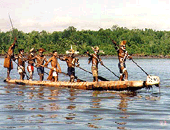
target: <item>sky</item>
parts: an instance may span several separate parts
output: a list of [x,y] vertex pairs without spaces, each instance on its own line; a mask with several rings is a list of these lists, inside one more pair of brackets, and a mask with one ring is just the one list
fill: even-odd
[[149,28],[155,30],[170,31],[170,0],[0,0],[0,31],[3,32],[9,31],[12,29],[11,24],[9,19],[9,15],[12,21],[13,27],[24,32],[30,32],[34,30],[36,31],[40,31],[44,30],[48,32],[59,31],[63,31],[70,26],[74,26],[78,30],[98,30],[101,28],[105,29],[112,28],[113,25],[116,25],[120,27],[125,27],[129,29],[142,29]]

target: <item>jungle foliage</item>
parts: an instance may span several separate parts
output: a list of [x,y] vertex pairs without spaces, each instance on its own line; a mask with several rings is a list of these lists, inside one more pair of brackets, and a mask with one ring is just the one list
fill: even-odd
[[34,47],[35,49],[44,48],[47,54],[55,50],[57,50],[59,54],[65,54],[66,50],[70,49],[71,45],[73,46],[73,49],[77,50],[81,53],[78,54],[84,54],[84,52],[88,50],[92,52],[91,46],[99,46],[100,50],[103,50],[103,55],[117,55],[117,53],[111,40],[115,40],[118,44],[123,40],[127,40],[127,49],[130,54],[151,55],[170,55],[170,32],[168,31],[157,31],[150,29],[131,29],[131,30],[125,27],[120,27],[116,25],[115,25],[108,29],[103,29],[101,28],[97,31],[88,30],[84,30],[78,31],[75,27],[71,26],[70,26],[66,29],[62,31],[55,31],[51,33],[48,32],[44,30],[40,32],[36,31],[28,32],[30,33],[25,33],[16,29],[12,31],[4,32],[0,32],[0,47],[1,45],[0,52],[1,54],[5,54],[5,51],[7,51],[9,47],[14,40],[15,35],[17,39],[18,48],[15,49],[15,53],[17,53],[17,49],[25,48],[25,52],[29,52],[30,49]]

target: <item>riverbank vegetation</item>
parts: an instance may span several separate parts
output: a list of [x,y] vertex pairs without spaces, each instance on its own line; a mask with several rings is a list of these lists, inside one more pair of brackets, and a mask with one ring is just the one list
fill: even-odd
[[[9,47],[14,40],[15,35],[17,38],[18,49],[23,48],[25,49],[25,52],[29,52],[29,50],[33,47],[37,49],[41,48],[45,48],[47,54],[48,53],[54,51],[52,50],[57,50],[59,54],[65,54],[66,50],[70,49],[71,45],[72,45],[75,50],[79,51],[81,55],[88,49],[91,53],[92,51],[91,46],[99,46],[100,49],[103,55],[117,55],[117,53],[111,41],[112,39],[116,41],[118,45],[122,40],[126,40],[127,42],[127,47],[126,47],[130,55],[131,54],[146,56],[154,55],[154,56],[158,55],[167,56],[165,55],[170,55],[170,31],[157,31],[150,29],[129,29],[125,27],[120,27],[116,25],[115,25],[108,29],[103,29],[101,28],[97,31],[88,30],[84,30],[78,31],[75,27],[71,26],[70,26],[66,29],[62,31],[55,31],[50,33],[44,30],[40,32],[36,31],[28,32],[30,33],[25,33],[16,29],[12,31],[4,32],[0,32],[0,54],[5,54],[5,51],[7,51]],[[17,49],[16,48],[15,53],[17,53]]]

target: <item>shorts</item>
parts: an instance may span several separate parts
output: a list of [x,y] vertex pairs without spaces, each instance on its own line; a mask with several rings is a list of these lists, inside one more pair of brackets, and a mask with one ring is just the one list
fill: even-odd
[[118,65],[120,73],[123,73],[123,70],[126,70],[126,66],[125,63],[118,63]]
[[34,66],[30,65],[28,65],[27,68],[28,72],[34,72]]
[[75,68],[71,67],[68,67],[68,75],[71,76],[71,75],[75,76]]
[[52,74],[52,76],[58,76],[58,72],[57,74],[56,70],[55,68]]
[[44,67],[40,67],[42,66],[38,67],[37,66],[37,71],[39,75],[42,74],[44,74]]
[[19,65],[17,69],[18,69],[18,73],[23,73],[24,71],[24,67],[20,65]]

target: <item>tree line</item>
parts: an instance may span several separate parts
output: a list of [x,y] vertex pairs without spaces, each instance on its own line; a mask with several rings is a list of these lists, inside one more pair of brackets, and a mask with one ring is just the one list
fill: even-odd
[[[24,48],[25,52],[29,52],[30,49],[34,47],[36,49],[43,48],[47,51],[44,53],[49,53],[55,50],[60,54],[65,54],[66,50],[70,49],[71,45],[72,45],[74,50],[81,52],[78,54],[83,55],[87,50],[91,52],[92,52],[91,46],[99,46],[100,50],[103,50],[101,54],[104,55],[117,55],[117,53],[111,40],[115,40],[118,44],[123,40],[127,40],[126,49],[127,49],[129,54],[146,55],[164,55],[162,56],[170,55],[170,32],[168,31],[158,31],[151,29],[129,29],[125,27],[120,27],[114,24],[111,28],[107,29],[102,29],[101,27],[98,31],[86,30],[82,30],[80,31],[75,28],[76,27],[70,26],[62,31],[57,31],[51,32],[51,33],[44,30],[40,32],[38,31],[34,31],[27,33],[22,32],[24,31],[20,31],[17,29],[15,29],[11,31],[4,32],[0,32],[0,54],[5,54],[11,44],[14,40],[15,35],[17,37],[17,41],[18,49]],[[16,48],[14,53],[18,53]]]

